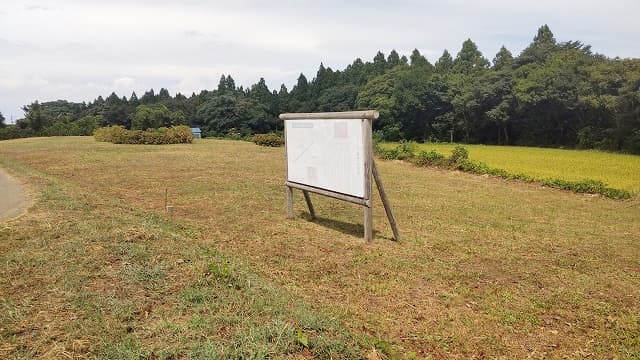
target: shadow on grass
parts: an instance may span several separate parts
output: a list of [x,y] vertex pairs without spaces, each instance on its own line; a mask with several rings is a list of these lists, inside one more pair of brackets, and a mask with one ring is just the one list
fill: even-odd
[[[363,224],[346,222],[334,219],[323,217],[316,216],[316,218],[312,218],[308,212],[302,212],[301,217],[308,221],[316,223],[328,228],[336,230],[345,234],[360,237],[364,237],[364,229]],[[375,238],[378,233],[374,228],[373,235]]]

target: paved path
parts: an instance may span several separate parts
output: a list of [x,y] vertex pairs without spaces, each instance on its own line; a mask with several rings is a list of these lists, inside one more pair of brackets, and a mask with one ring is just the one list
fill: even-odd
[[0,168],[0,222],[14,218],[20,215],[25,210],[29,203],[27,195],[20,184]]

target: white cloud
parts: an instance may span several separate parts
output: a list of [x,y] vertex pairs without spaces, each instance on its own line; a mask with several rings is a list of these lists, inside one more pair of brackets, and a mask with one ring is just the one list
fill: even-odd
[[126,91],[133,88],[135,84],[135,80],[132,78],[128,77],[124,76],[126,77],[121,77],[114,80],[113,83],[114,91],[120,92],[125,91]]
[[100,95],[106,96],[115,90],[121,97],[135,91],[139,94],[150,88],[166,87],[173,93],[178,91],[188,94],[215,87],[221,74],[231,74],[239,85],[248,86],[264,76],[270,88],[278,88],[283,81],[290,88],[301,71],[312,79],[320,62],[335,68],[343,68],[357,57],[369,60],[379,49],[387,53],[394,48],[407,55],[416,47],[431,60],[436,60],[445,48],[455,56],[464,40],[471,37],[490,60],[503,43],[516,55],[529,43],[540,25],[548,23],[559,40],[580,40],[592,45],[594,50],[610,56],[639,57],[640,49],[637,45],[640,28],[635,18],[640,9],[638,0],[621,0],[607,3],[605,12],[601,1],[542,0],[528,2],[500,0],[473,2],[460,0],[440,1],[401,0],[397,1],[290,0],[265,2],[253,0],[220,1],[114,0],[107,2],[95,0],[51,0],[44,3],[13,1],[2,5],[0,29],[0,112],[17,114],[21,106],[37,99],[45,101],[63,98],[76,101],[89,101]]

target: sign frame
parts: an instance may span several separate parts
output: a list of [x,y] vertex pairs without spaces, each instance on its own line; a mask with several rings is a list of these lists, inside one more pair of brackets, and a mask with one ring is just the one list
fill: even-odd
[[[293,218],[293,189],[297,189],[302,191],[310,213],[311,217],[315,219],[315,210],[311,201],[310,192],[364,206],[364,237],[366,241],[371,241],[373,237],[372,190],[372,175],[376,182],[386,213],[393,231],[395,240],[399,240],[400,235],[381,181],[373,158],[372,135],[372,121],[380,117],[377,110],[366,110],[364,111],[334,112],[316,113],[288,113],[282,114],[278,117],[284,122],[285,144],[285,162],[286,166],[285,185],[286,205],[288,218]],[[298,120],[335,120],[358,121],[362,122],[364,174],[364,197],[359,197],[350,195],[289,180],[286,121],[295,121]]]

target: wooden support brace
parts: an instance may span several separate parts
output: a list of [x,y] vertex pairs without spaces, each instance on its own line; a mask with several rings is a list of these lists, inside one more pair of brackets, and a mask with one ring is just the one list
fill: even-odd
[[303,194],[306,202],[312,219],[315,219],[316,217],[314,208],[308,191],[304,190],[303,189]]
[[384,206],[385,211],[393,232],[394,238],[396,241],[400,241],[400,234],[394,217],[391,208],[391,206],[385,191],[381,180],[378,171],[375,161],[372,161],[372,170],[373,176],[377,186],[377,188]]

